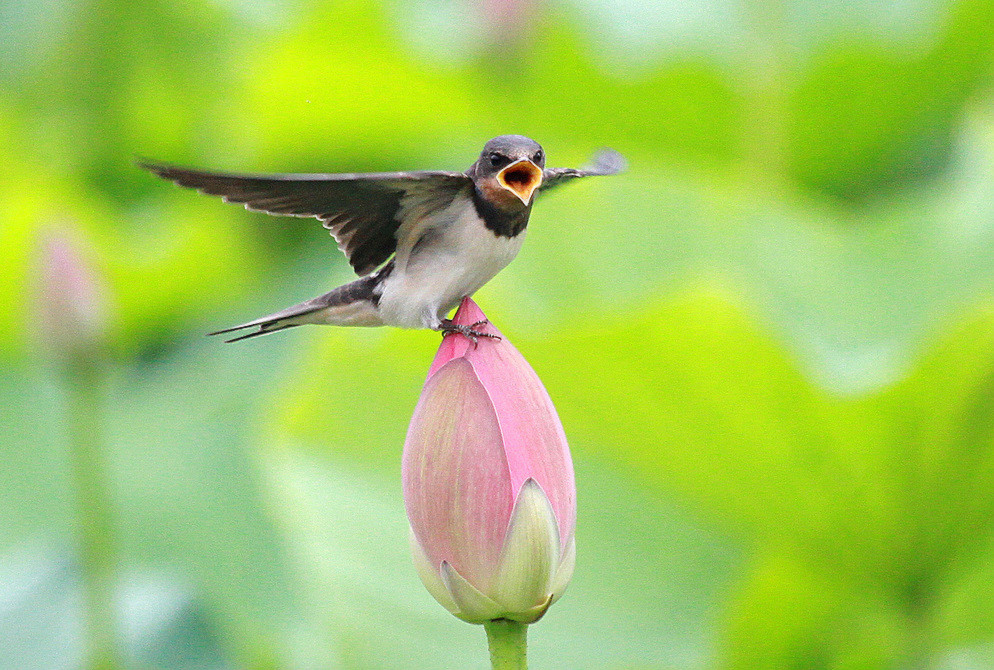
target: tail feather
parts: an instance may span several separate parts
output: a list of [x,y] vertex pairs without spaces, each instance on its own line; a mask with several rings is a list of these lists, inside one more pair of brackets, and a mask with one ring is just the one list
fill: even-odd
[[[262,327],[258,330],[253,332],[229,339],[223,341],[226,343],[232,343],[280,331],[286,329],[294,327],[302,324],[287,324],[276,327],[268,328]],[[208,335],[214,335],[220,333],[211,333]]]
[[238,325],[213,332],[208,335],[220,335],[258,326],[257,330],[225,341],[230,343],[308,323],[320,323],[340,325],[363,326],[384,325],[376,311],[379,283],[388,276],[393,266],[392,260],[377,272],[335,289],[327,293],[266,316]]
[[242,330],[247,328],[258,327],[257,331],[242,335],[225,341],[227,343],[235,342],[293,327],[302,324],[298,322],[289,322],[317,311],[327,306],[326,296],[321,296],[306,301],[272,314],[235,326],[208,333],[208,337]]

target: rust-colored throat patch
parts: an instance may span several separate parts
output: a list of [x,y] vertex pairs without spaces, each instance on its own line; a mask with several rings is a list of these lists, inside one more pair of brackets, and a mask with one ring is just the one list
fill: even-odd
[[542,169],[527,159],[522,159],[505,167],[497,175],[498,182],[505,188],[513,192],[525,205],[529,203],[534,192],[541,184],[543,175]]

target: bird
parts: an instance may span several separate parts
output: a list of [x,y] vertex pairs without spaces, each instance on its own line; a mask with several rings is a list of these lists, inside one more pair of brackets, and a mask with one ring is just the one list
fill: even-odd
[[535,195],[577,178],[620,173],[626,166],[623,156],[610,148],[598,151],[589,165],[581,168],[545,168],[546,153],[538,142],[521,135],[502,135],[487,141],[476,161],[464,172],[433,171],[321,174],[238,174],[186,168],[152,161],[139,161],[139,166],[173,183],[272,215],[317,218],[331,234],[359,278],[314,298],[260,318],[208,334],[216,335],[250,331],[225,341],[235,342],[306,324],[326,324],[344,326],[388,326],[431,329],[447,335],[456,332],[474,338],[489,335],[477,324],[457,325],[445,316],[465,297],[471,296],[513,260],[522,246]]

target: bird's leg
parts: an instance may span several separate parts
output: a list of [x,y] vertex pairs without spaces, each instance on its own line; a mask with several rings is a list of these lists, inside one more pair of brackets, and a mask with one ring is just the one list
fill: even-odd
[[472,340],[475,346],[478,344],[478,338],[483,337],[500,340],[500,336],[477,329],[489,323],[486,319],[478,321],[469,325],[462,325],[453,323],[451,319],[442,319],[439,329],[445,337],[453,333],[458,333]]

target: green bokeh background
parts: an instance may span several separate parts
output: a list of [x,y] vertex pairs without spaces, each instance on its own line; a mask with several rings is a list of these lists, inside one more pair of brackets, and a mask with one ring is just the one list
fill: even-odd
[[99,407],[118,558],[117,614],[127,667],[153,670],[486,668],[483,631],[452,618],[424,592],[410,563],[398,471],[403,437],[438,336],[428,332],[303,328],[229,347],[202,335],[318,294],[350,277],[346,262],[316,221],[265,217],[172,187],[134,168],[135,156],[243,171],[353,171],[468,167],[486,138],[511,131],[539,139],[554,165],[577,165],[602,144],[622,150],[632,165],[624,176],[583,181],[540,198],[521,257],[476,295],[478,302],[538,370],[560,412],[575,456],[579,492],[578,567],[569,592],[529,634],[534,669],[994,669],[994,4],[987,0],[641,0],[316,2],[311,0],[8,0],[0,3],[0,669],[82,669],[80,566],[67,441],[66,380],[45,350],[37,325],[40,239],[51,234],[72,240],[104,286],[111,314],[109,368]]

